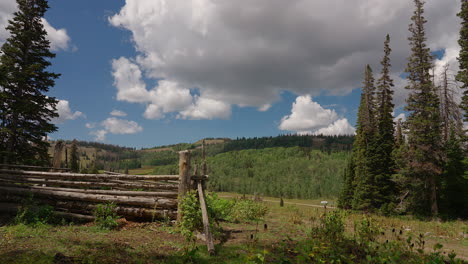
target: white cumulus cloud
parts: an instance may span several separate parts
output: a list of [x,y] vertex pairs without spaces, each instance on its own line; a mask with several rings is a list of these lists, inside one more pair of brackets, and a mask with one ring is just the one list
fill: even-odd
[[59,117],[53,119],[52,122],[55,123],[62,123],[66,121],[67,120],[74,120],[80,117],[85,117],[85,116],[82,112],[78,111],[73,112],[70,107],[69,102],[68,100],[59,100],[56,106]]
[[107,133],[109,132],[105,130],[96,130],[98,131],[94,131],[90,132],[90,134],[95,136],[95,140],[98,141],[105,141]]
[[355,129],[348,121],[346,118],[345,118],[337,120],[330,125],[328,127],[322,128],[314,132],[315,135],[354,135],[356,130]]
[[[41,20],[47,33],[47,37],[51,43],[51,50],[55,51],[62,50],[67,50],[70,45],[70,38],[67,33],[66,29],[63,28],[57,29],[50,25],[50,24],[46,19],[42,18]],[[17,4],[15,0],[2,0],[0,3],[0,45],[2,45],[5,41],[11,34],[4,28],[8,25],[8,20],[13,19],[13,13],[17,11]]]
[[192,96],[190,90],[176,82],[168,80],[158,80],[158,84],[150,90],[148,90],[146,84],[143,80],[142,72],[138,64],[126,58],[122,57],[112,61],[114,84],[117,89],[117,100],[135,103],[141,103],[146,105],[146,109],[143,116],[148,119],[159,119],[164,118],[167,113],[178,113],[177,118],[188,119],[210,119],[219,118],[224,119],[229,117],[231,112],[230,105],[223,102],[204,95],[198,96]]
[[[375,73],[380,72],[380,60],[383,54],[383,41],[388,32],[391,37],[392,76],[395,76],[395,105],[402,106],[406,92],[403,88],[406,83],[398,77],[403,73],[410,50],[407,38],[409,34],[407,29],[414,9],[413,2],[406,0],[355,0],[351,1],[335,0],[299,0],[295,1],[273,0],[251,0],[246,4],[238,1],[226,0],[126,0],[120,11],[109,18],[111,25],[130,31],[138,54],[133,60],[138,67],[126,70],[131,76],[138,75],[157,81],[162,79],[177,85],[178,89],[199,89],[200,97],[230,105],[255,106],[261,111],[276,101],[281,91],[287,90],[299,95],[316,95],[324,91],[337,95],[344,95],[362,83],[364,65],[371,64]],[[428,45],[434,50],[446,49],[442,62],[450,62],[456,70],[454,58],[458,46],[456,42],[460,23],[456,15],[460,6],[460,0],[427,1],[425,11]],[[161,103],[143,99],[149,91],[141,88],[144,84],[138,80],[127,86],[129,92],[124,97],[119,89],[117,98],[153,104],[145,113],[146,117],[161,118],[167,110]],[[189,108],[193,110],[200,103],[193,96]],[[193,112],[188,109],[178,109],[179,114]],[[200,112],[192,116],[212,116]]]
[[194,103],[185,110],[180,113],[179,118],[196,120],[203,119],[213,119],[217,118],[222,119],[227,119],[231,114],[231,109],[230,105],[220,101],[208,98],[197,97]]
[[[102,129],[95,130],[90,132],[90,134],[95,136],[95,140],[99,141],[103,141],[106,139],[106,135],[110,133],[111,134],[123,135],[124,134],[135,134],[143,131],[143,127],[141,127],[138,123],[134,121],[121,119],[114,117],[109,117],[98,124]],[[98,125],[94,123],[89,123],[85,125],[88,128],[94,128]]]
[[124,117],[127,116],[127,112],[126,114],[125,112],[118,110],[115,109],[111,111],[110,114],[112,116]]
[[113,134],[132,134],[140,132],[144,129],[140,126],[134,121],[129,121],[112,117],[110,118],[105,119],[107,120],[102,121],[101,125],[109,132]]
[[279,126],[279,129],[284,130],[302,132],[310,131],[314,131],[328,126],[339,118],[337,114],[334,110],[325,109],[317,103],[312,101],[311,95],[306,95],[304,96],[298,96],[295,101],[292,105],[291,114],[283,117]]

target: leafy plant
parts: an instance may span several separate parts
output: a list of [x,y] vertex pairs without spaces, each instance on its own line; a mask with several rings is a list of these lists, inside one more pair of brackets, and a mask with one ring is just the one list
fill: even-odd
[[30,224],[34,225],[41,224],[46,224],[51,220],[53,212],[53,207],[49,205],[43,205],[39,204],[36,200],[35,201],[32,195],[27,198],[27,199],[23,200],[22,204],[15,217],[14,222],[17,224]]
[[268,212],[268,207],[261,202],[256,201],[248,199],[236,199],[233,203],[232,207],[228,216],[227,217],[227,221],[237,222],[256,221],[261,220],[265,217]]
[[118,227],[117,219],[119,218],[115,211],[116,211],[116,205],[113,203],[106,203],[104,204],[98,204],[93,211],[93,214],[95,218],[95,222],[100,229],[106,230],[110,230],[114,229]]

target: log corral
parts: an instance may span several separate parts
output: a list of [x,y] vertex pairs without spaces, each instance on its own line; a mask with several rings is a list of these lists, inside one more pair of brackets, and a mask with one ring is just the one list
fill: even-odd
[[[31,197],[40,204],[47,204],[53,206],[57,215],[85,220],[93,220],[93,211],[97,204],[111,202],[115,204],[117,214],[130,220],[145,221],[151,221],[159,219],[177,219],[178,197],[183,197],[188,188],[191,177],[188,173],[190,166],[190,152],[185,151],[180,154],[181,158],[179,175],[132,175],[112,173],[102,174],[80,174],[76,173],[39,171],[36,167],[9,165],[0,167],[0,211],[10,211],[20,207],[23,201]],[[54,168],[54,171],[65,170]],[[34,171],[25,169],[36,169]]]

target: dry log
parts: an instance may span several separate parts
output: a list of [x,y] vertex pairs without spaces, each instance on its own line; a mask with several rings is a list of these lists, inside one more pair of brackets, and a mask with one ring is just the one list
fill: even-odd
[[149,208],[177,208],[177,199],[161,198],[133,197],[125,196],[99,195],[101,194],[88,194],[71,192],[57,191],[46,190],[25,188],[17,187],[0,187],[0,191],[4,192],[8,194],[25,195],[33,194],[40,197],[54,198],[58,198],[70,200],[76,200],[83,201],[100,203],[109,202],[113,202],[120,205],[131,205],[144,207]]
[[0,164],[0,168],[15,168],[32,169],[33,169],[52,170],[50,169],[65,171],[70,171],[70,168],[56,168],[50,167],[32,166],[24,165],[6,164]]
[[[120,216],[126,217],[128,219],[143,221],[148,221],[159,220],[167,218],[175,220],[177,213],[176,209],[154,209],[140,208],[125,206],[116,206],[116,213]],[[92,215],[93,210],[96,208],[96,204],[78,201],[65,201],[43,198],[35,198],[35,201],[41,204],[47,204],[53,206],[56,210],[60,210],[66,212],[82,214],[88,215]],[[3,202],[0,203],[0,212],[16,213],[24,198],[20,196],[6,196],[2,195],[0,198]]]
[[[69,219],[84,221],[93,221],[95,217],[88,215],[79,214],[67,212],[54,211],[53,214],[57,216],[62,217]],[[21,207],[21,205],[17,203],[0,203],[0,212],[10,214],[15,214]]]
[[43,184],[64,187],[82,187],[89,188],[108,187],[112,188],[133,189],[138,189],[161,190],[177,190],[178,186],[171,184],[161,184],[157,183],[149,184],[127,183],[100,182],[86,182],[55,180],[51,180],[35,178],[18,178],[14,176],[0,175],[0,182],[9,182],[11,183],[16,182],[20,183]]
[[2,187],[20,187],[28,189],[34,189],[54,191],[73,192],[81,193],[100,194],[116,195],[131,196],[139,196],[158,197],[173,198],[177,198],[177,192],[161,192],[129,191],[107,190],[100,190],[84,189],[62,188],[53,187],[35,186],[20,186],[12,184],[3,184]]
[[205,236],[206,238],[207,248],[210,255],[214,255],[215,251],[213,239],[210,229],[209,225],[209,221],[205,199],[203,191],[202,182],[198,180],[198,190],[200,205],[202,213],[202,219],[204,227]]
[[110,171],[104,171],[104,174],[115,175],[125,175],[122,173],[112,172]]
[[[139,208],[124,206],[118,206],[114,209],[119,216],[123,216],[129,219],[148,220],[165,219],[163,218],[167,217],[171,219],[175,219],[176,215],[176,210],[160,209],[153,209]],[[85,213],[91,214],[97,205],[94,204],[85,203],[73,201],[69,202],[59,201],[53,205],[57,208],[63,208],[72,212]]]
[[87,222],[89,222],[94,221],[95,217],[90,215],[86,215],[74,213],[57,211],[55,211],[52,213],[56,216],[62,217],[67,219],[76,220]]
[[153,180],[157,181],[166,180],[178,180],[180,176],[176,175],[128,175],[124,174],[120,175],[94,174],[65,173],[59,172],[46,172],[32,171],[16,170],[12,170],[0,169],[0,174],[7,174],[20,175],[24,177],[30,177],[53,178],[81,179],[93,178],[96,179],[105,179],[128,180]]
[[87,189],[65,188],[52,187],[36,186],[20,186],[13,184],[3,184],[2,187],[20,187],[28,189],[37,189],[54,191],[75,192],[79,193],[98,194],[102,194],[122,196],[139,196],[154,197],[177,198],[178,192],[161,192],[139,191],[131,191],[109,190],[101,190]]

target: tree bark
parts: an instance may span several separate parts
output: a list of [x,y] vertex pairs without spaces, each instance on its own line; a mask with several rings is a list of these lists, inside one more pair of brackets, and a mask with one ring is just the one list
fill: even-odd
[[31,193],[35,195],[41,197],[52,198],[59,198],[69,200],[76,200],[81,201],[101,203],[108,202],[113,202],[120,205],[128,205],[139,206],[149,208],[177,208],[177,199],[161,198],[152,198],[140,197],[120,196],[104,195],[94,194],[89,194],[72,192],[56,191],[36,189],[23,188],[7,187],[0,187],[0,191],[1,191],[7,194],[11,194],[27,196]]

